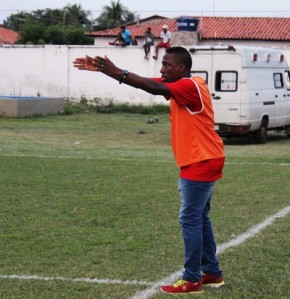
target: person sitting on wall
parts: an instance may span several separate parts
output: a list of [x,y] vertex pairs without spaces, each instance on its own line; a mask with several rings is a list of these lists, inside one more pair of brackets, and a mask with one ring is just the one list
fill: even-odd
[[129,29],[128,29],[123,25],[121,25],[120,28],[121,29],[115,41],[111,42],[108,43],[111,45],[120,46],[125,47],[132,44],[133,39],[131,33]]
[[154,44],[154,41],[155,37],[153,33],[151,31],[151,27],[148,27],[145,32],[144,37],[144,42],[143,47],[145,52],[145,56],[144,58],[148,60],[148,55],[150,51],[151,46],[155,45]]
[[162,28],[162,32],[160,34],[161,41],[156,45],[155,50],[155,56],[152,57],[156,60],[158,59],[158,52],[160,48],[164,48],[166,49],[171,47],[170,40],[171,42],[171,33],[172,32],[168,31],[168,27],[167,25],[163,25]]

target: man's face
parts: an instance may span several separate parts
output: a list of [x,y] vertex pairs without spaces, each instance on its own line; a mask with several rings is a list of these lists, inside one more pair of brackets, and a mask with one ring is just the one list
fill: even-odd
[[160,71],[164,80],[164,82],[174,82],[182,78],[183,76],[183,71],[182,73],[183,68],[181,68],[181,65],[177,60],[174,54],[165,54],[162,61],[162,66]]

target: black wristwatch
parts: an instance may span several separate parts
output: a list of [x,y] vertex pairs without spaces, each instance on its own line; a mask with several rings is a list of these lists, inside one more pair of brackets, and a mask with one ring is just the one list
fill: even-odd
[[121,78],[119,82],[119,84],[123,83],[123,82],[125,79],[129,74],[130,73],[126,70],[124,70]]

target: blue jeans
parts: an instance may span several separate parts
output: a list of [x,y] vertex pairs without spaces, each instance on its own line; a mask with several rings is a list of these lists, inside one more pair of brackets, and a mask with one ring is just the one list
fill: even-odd
[[178,189],[179,188],[181,203],[179,214],[179,220],[182,230],[182,234],[184,242],[184,259],[185,257],[184,271],[182,279],[195,282],[201,279],[201,271],[205,273],[209,273],[214,275],[221,276],[222,274],[216,254],[216,245],[213,231],[209,215],[212,196],[214,188],[214,182],[207,182],[193,181],[181,178],[180,177]]

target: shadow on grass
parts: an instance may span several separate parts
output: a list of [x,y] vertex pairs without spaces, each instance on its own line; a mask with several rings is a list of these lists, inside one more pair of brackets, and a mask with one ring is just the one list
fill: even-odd
[[[224,144],[226,145],[230,145],[234,146],[235,145],[239,146],[244,145],[260,145],[255,142],[254,137],[253,135],[247,135],[245,136],[235,137],[229,138],[223,137]],[[271,143],[290,140],[285,133],[268,132],[268,134],[267,143]],[[263,146],[263,144],[259,144],[262,146]]]

